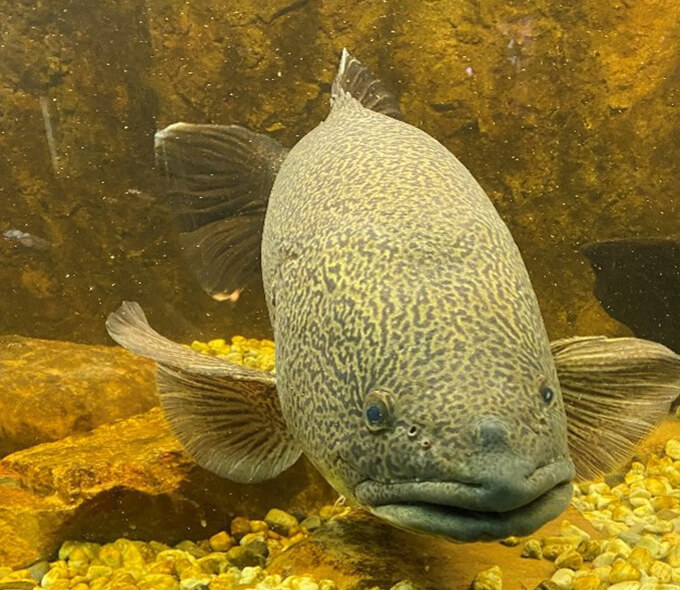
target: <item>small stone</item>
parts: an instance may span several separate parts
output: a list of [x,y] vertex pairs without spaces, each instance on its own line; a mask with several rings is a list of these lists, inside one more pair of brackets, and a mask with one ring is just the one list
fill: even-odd
[[270,510],[265,517],[265,521],[270,528],[276,532],[284,536],[289,537],[297,533],[299,529],[298,520],[292,515],[282,510],[281,510],[275,508]]
[[535,539],[529,539],[524,545],[521,554],[522,557],[537,559],[541,559],[543,555],[540,542]]
[[216,575],[222,572],[228,563],[228,557],[223,553],[211,553],[203,557],[202,557],[197,560],[197,566],[205,573]]
[[578,569],[583,566],[583,558],[576,550],[570,550],[565,552],[558,556],[555,560],[555,567],[559,569],[560,568],[567,568],[573,570]]
[[[32,578],[38,583],[42,580],[43,576],[50,570],[50,565],[48,561],[42,560],[31,565],[27,570]],[[5,576],[0,572],[0,580]]]
[[564,568],[560,568],[551,576],[550,580],[555,586],[561,590],[570,590],[574,579],[574,572],[570,569]]
[[265,541],[267,537],[267,534],[263,532],[256,533],[249,533],[245,535],[240,539],[239,544],[243,546],[247,545],[256,540]]
[[572,585],[573,590],[599,590],[601,583],[600,579],[595,573],[588,573],[585,575],[574,579],[573,587]]
[[543,557],[548,560],[553,561],[557,559],[557,557],[570,549],[569,546],[562,544],[550,544],[542,546]]
[[243,517],[235,517],[231,522],[230,530],[231,534],[236,540],[240,540],[243,536],[251,532],[250,527],[250,522],[247,518]]
[[668,564],[658,560],[655,560],[650,568],[648,573],[652,576],[656,577],[660,583],[665,583],[670,582],[672,577],[672,567]]
[[260,566],[264,566],[265,561],[264,557],[255,553],[247,547],[236,546],[227,551],[227,558],[231,564],[241,569],[247,567]]
[[511,536],[506,538],[499,541],[501,545],[512,547],[519,545],[521,541],[518,537],[514,536]]
[[671,567],[675,568],[680,566],[680,543],[676,543],[670,550],[667,556],[666,560]]
[[633,565],[623,560],[618,560],[613,563],[609,578],[610,582],[615,584],[615,583],[627,581],[636,581],[640,579],[641,575],[640,570]]
[[605,551],[595,558],[592,563],[594,567],[611,566],[616,558],[616,554],[610,551]]
[[671,439],[666,442],[665,449],[665,454],[675,460],[680,460],[680,441],[673,439]]
[[220,552],[226,552],[234,545],[234,541],[226,531],[221,531],[213,535],[209,540],[210,547],[213,551]]
[[253,567],[243,567],[239,580],[239,584],[243,585],[256,583],[260,581],[264,578],[264,573],[261,567],[257,566]]
[[538,584],[535,589],[536,590],[561,590],[559,586],[552,581],[550,580],[544,580]]
[[622,555],[626,557],[631,553],[632,549],[627,543],[620,539],[614,539],[606,542],[606,550],[614,553],[618,555]]
[[580,541],[589,541],[591,536],[580,528],[566,520],[561,522],[561,533],[563,536],[572,537],[576,536],[580,538]]
[[582,541],[577,548],[577,550],[582,556],[584,561],[592,561],[600,554],[601,550],[601,544],[597,541]]
[[606,566],[595,567],[592,571],[593,574],[597,575],[600,580],[605,583],[609,581],[609,577],[611,570],[611,566],[608,565]]
[[655,559],[659,559],[663,557],[664,550],[662,545],[659,540],[651,536],[644,536],[636,543],[636,547],[645,547],[649,549],[652,555]]
[[110,544],[105,544],[100,550],[99,555],[99,559],[103,564],[112,568],[119,568],[122,564],[122,556],[120,552],[114,545]]
[[394,585],[389,589],[392,590],[417,590],[416,586],[412,585],[414,584],[408,580],[403,580]]
[[608,586],[608,590],[640,590],[641,586],[640,582],[634,581],[623,581],[625,582],[616,583],[610,586]]
[[654,562],[654,558],[648,548],[642,547],[635,547],[628,556],[627,561],[629,563],[645,573],[649,573],[649,570]]
[[502,590],[502,572],[500,566],[494,566],[486,570],[479,572],[472,583],[472,590]]

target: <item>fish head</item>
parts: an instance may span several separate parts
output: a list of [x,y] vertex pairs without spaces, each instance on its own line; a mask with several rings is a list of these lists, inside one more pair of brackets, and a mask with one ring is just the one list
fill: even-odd
[[471,365],[454,380],[405,380],[368,391],[361,406],[361,424],[342,452],[344,462],[355,469],[360,478],[352,492],[357,502],[379,517],[398,527],[466,542],[529,534],[563,511],[571,498],[574,469],[567,447],[566,422],[559,384],[552,371],[537,375],[518,366],[506,373],[495,366],[491,372]]

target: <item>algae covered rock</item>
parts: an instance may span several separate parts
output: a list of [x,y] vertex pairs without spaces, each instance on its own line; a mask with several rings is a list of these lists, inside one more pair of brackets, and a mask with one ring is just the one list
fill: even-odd
[[276,479],[257,485],[234,484],[199,468],[182,449],[165,425],[159,409],[155,408],[147,413],[112,424],[98,427],[90,433],[36,446],[5,457],[0,463],[0,564],[14,567],[23,566],[49,556],[63,540],[71,538],[103,542],[120,537],[151,539],[162,542],[207,538],[221,530],[235,514],[262,515],[275,505],[287,510],[306,512],[312,507],[332,501],[336,494],[304,459]]
[[89,431],[102,424],[145,412],[157,404],[153,363],[135,356],[117,347],[89,346],[66,342],[41,340],[14,336],[2,336],[0,343],[0,456],[40,443],[58,440],[70,435]]

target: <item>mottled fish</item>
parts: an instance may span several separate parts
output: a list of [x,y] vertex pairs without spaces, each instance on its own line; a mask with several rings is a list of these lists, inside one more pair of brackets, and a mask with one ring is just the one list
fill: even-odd
[[174,124],[156,134],[157,161],[169,179],[168,196],[180,226],[184,248],[204,288],[217,299],[234,298],[249,281],[262,277],[276,342],[276,375],[196,353],[164,338],[150,328],[138,304],[126,303],[108,319],[108,331],[119,344],[157,362],[160,403],[172,430],[200,465],[233,481],[256,482],[277,476],[305,454],[342,496],[395,526],[461,541],[489,540],[528,534],[563,511],[570,501],[573,477],[591,477],[620,464],[680,393],[680,357],[659,344],[632,338],[588,337],[549,342],[532,285],[516,244],[486,194],[464,166],[434,138],[401,120],[397,99],[366,68],[343,51],[327,118],[288,152],[274,140],[236,126]]

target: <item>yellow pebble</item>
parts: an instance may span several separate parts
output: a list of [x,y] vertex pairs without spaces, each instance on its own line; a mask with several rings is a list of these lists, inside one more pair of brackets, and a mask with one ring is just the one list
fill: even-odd
[[613,563],[609,578],[609,582],[614,583],[629,581],[636,581],[640,579],[641,575],[640,570],[633,565],[623,560],[618,560]]
[[675,460],[680,460],[680,441],[673,439],[666,441],[665,450],[666,455],[670,457]]
[[493,567],[478,573],[472,584],[472,590],[502,590],[502,574],[500,566],[493,566]]
[[601,582],[599,577],[593,573],[589,573],[585,575],[574,579],[572,588],[575,590],[599,590]]
[[649,549],[642,547],[635,547],[627,557],[628,562],[640,570],[648,573],[654,561],[654,559]]

